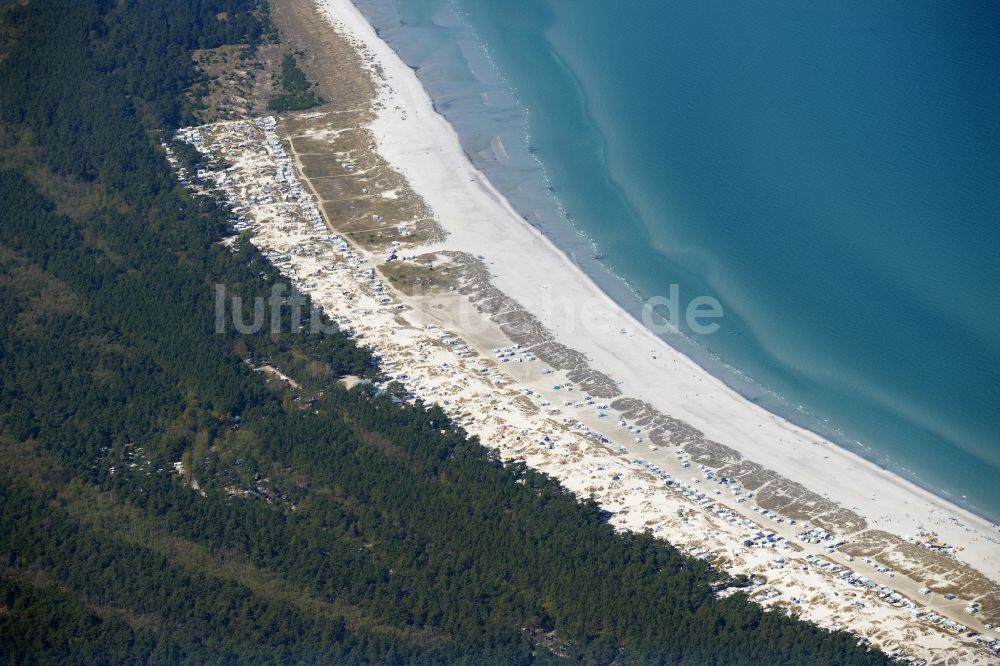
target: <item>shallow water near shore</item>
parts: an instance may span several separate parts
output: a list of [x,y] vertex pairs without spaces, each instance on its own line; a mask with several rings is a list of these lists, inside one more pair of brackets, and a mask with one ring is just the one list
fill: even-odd
[[594,1],[359,0],[359,7],[406,63],[414,67],[436,106],[454,126],[467,153],[524,216],[573,257],[600,286],[631,312],[638,313],[643,298],[664,294],[677,283],[684,301],[703,294],[718,298],[727,313],[717,334],[699,337],[684,331],[666,337],[675,346],[751,399],[985,516],[1000,518],[1000,316],[1000,233],[995,226],[1000,218],[1000,94],[994,75],[1000,68],[1000,9],[972,3],[831,3],[827,6],[636,3],[624,8]]

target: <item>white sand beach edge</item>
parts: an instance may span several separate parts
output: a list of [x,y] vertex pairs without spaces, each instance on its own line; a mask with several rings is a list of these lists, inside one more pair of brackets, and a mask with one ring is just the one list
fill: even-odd
[[[871,526],[902,536],[915,535],[920,528],[936,531],[942,540],[964,548],[955,556],[993,579],[1000,580],[1000,535],[995,525],[750,402],[658,338],[602,292],[564,253],[522,218],[467,158],[452,127],[435,109],[412,69],[385,43],[350,0],[317,0],[318,6],[348,38],[360,44],[376,59],[388,86],[372,128],[380,155],[404,176],[434,212],[439,224],[448,232],[447,248],[482,257],[493,275],[494,285],[538,318],[564,344],[589,355],[592,366],[618,381],[624,394],[647,401],[662,412],[702,430],[707,437],[739,451],[744,456],[863,516]],[[646,456],[655,463],[657,452]]]

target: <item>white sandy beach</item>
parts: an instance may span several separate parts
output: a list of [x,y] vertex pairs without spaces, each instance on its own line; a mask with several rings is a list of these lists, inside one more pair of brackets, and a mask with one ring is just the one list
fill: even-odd
[[[320,0],[320,6],[339,28],[375,56],[390,89],[372,129],[378,141],[378,152],[409,181],[435,213],[440,224],[449,234],[446,247],[483,257],[494,275],[494,284],[536,316],[563,343],[590,356],[593,366],[619,381],[624,394],[648,401],[664,413],[702,430],[709,438],[740,451],[744,456],[864,516],[870,525],[902,536],[916,534],[920,528],[935,530],[944,541],[963,547],[956,557],[1000,581],[1000,534],[993,524],[751,403],[662,341],[605,295],[567,256],[521,218],[465,156],[453,129],[435,109],[412,69],[403,63],[349,0]],[[656,462],[656,452],[646,456]]]

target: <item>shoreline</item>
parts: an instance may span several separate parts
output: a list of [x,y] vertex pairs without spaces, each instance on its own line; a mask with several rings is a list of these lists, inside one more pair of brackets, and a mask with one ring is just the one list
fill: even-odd
[[[521,124],[520,116],[508,126],[491,123],[480,131],[473,114],[480,112],[474,102],[452,101],[465,88],[445,85],[435,65],[443,64],[433,57],[413,55],[421,49],[410,44],[405,27],[395,27],[396,14],[381,3],[359,0],[356,7],[375,27],[376,34],[393,49],[407,55],[404,64],[414,70],[430,95],[432,107],[457,129],[463,149],[470,162],[493,182],[527,223],[538,228],[594,282],[633,317],[638,318],[642,302],[631,298],[632,283],[606,263],[591,258],[585,247],[593,243],[591,236],[577,225],[577,221],[552,216],[553,208],[559,208],[563,191],[553,195],[554,207],[539,203],[536,190],[549,183],[542,164],[538,185],[527,184],[528,195],[519,190],[518,180],[497,167],[495,142],[502,136],[505,142],[518,131]],[[1000,509],[991,508],[988,491],[977,485],[968,490],[959,475],[944,480],[935,476],[933,467],[914,468],[904,448],[888,455],[881,452],[886,442],[899,442],[902,438],[897,431],[884,439],[840,430],[849,420],[830,423],[817,413],[800,410],[795,398],[774,390],[774,386],[758,382],[764,375],[744,374],[739,363],[730,363],[718,357],[713,351],[688,337],[667,332],[665,341],[746,399],[761,405],[768,411],[857,455],[950,503],[993,524],[1000,522]],[[485,89],[495,85],[505,76],[480,75],[482,56],[466,56],[469,72],[462,69],[458,77],[480,82]],[[979,491],[980,502],[969,502],[963,495]],[[478,40],[474,29],[463,23],[462,29]],[[488,149],[479,150],[490,135],[495,136]],[[418,38],[424,28],[415,28]],[[479,88],[471,88],[472,98]],[[514,106],[524,109],[519,101]]]
[[[707,437],[734,448],[756,462],[863,515],[872,526],[902,535],[915,533],[921,526],[937,531],[945,541],[966,546],[959,558],[985,573],[1000,572],[1000,545],[971,545],[965,527],[998,538],[994,523],[812,432],[798,426],[747,399],[647,329],[586,276],[579,267],[536,228],[522,218],[467,157],[452,126],[435,109],[413,70],[384,42],[358,8],[346,0],[321,0],[318,6],[374,54],[387,81],[407,112],[405,121],[387,112],[378,113],[372,125],[380,154],[403,175],[431,207],[448,235],[447,247],[486,257],[496,287],[537,317],[562,342],[590,356],[597,369],[618,368],[611,376],[619,381],[623,392],[650,401],[663,411],[701,430]],[[559,286],[560,299],[584,304],[584,316],[610,323],[602,326],[605,338],[624,327],[631,345],[638,343],[661,354],[656,365],[636,353],[624,354],[615,349],[615,341],[578,333],[559,318],[556,305],[532,293],[532,285]],[[654,398],[665,389],[684,392],[681,402]],[[859,489],[849,490],[832,479],[852,478]],[[507,260],[519,252],[523,256],[513,270]],[[461,173],[452,187],[443,186],[450,174]],[[956,517],[964,524],[954,525],[948,518]],[[470,229],[469,219],[479,223]]]

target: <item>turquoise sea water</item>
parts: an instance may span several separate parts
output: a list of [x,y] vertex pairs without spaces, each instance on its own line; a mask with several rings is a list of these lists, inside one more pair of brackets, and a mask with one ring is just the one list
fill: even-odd
[[722,330],[707,337],[682,331],[667,340],[750,398],[986,516],[1000,519],[1000,5],[990,2],[846,0],[815,2],[524,0],[357,0],[369,20],[418,75],[437,106],[455,127],[468,154],[525,217],[545,232],[626,309],[638,313],[642,300],[679,284],[682,300],[710,294],[723,304]]

